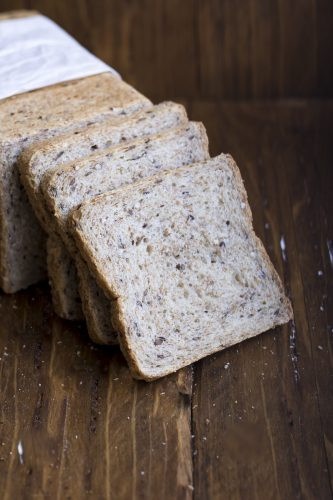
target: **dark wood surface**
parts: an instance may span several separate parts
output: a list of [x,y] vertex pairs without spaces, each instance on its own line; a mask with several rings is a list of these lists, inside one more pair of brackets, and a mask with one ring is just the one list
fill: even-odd
[[332,0],[0,0],[0,11],[21,8],[36,9],[55,20],[103,60],[115,66],[128,81],[155,100],[179,97],[195,99],[219,98],[234,99],[308,97],[333,97],[333,15]]
[[238,163],[246,183],[256,229],[286,285],[295,313],[295,322],[210,357],[167,378],[150,384],[133,381],[118,349],[98,348],[89,342],[84,328],[61,321],[53,313],[47,284],[10,296],[0,295],[0,497],[6,499],[183,499],[281,499],[332,499],[333,457],[333,200],[333,115],[332,8],[330,0],[278,1],[244,0],[79,0],[71,2],[48,0],[0,0],[0,10],[32,7],[51,17],[100,57],[115,66],[125,78],[155,101],[174,98],[185,102],[192,118],[205,122],[211,142],[211,153],[230,152]]
[[[4,499],[28,498],[169,499],[179,498],[212,499],[328,499],[332,497],[333,454],[332,344],[333,334],[333,224],[332,220],[333,168],[332,132],[333,120],[333,102],[227,103],[197,101],[187,104],[191,117],[205,121],[210,138],[212,153],[231,152],[239,164],[248,191],[256,228],[282,278],[292,299],[295,315],[295,323],[267,333],[204,360],[171,376],[150,384],[132,380],[121,354],[115,349],[98,348],[89,343],[85,330],[57,319],[53,313],[47,286],[38,286],[12,296],[0,295],[0,490]],[[286,243],[285,253],[281,252],[281,237]],[[17,453],[20,442],[24,455]]]

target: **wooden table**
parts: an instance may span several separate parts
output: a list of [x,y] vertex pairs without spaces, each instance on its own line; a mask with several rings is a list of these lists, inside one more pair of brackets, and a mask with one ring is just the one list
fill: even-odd
[[60,320],[53,314],[47,285],[40,285],[12,296],[0,295],[0,490],[4,499],[56,498],[63,499],[186,499],[327,499],[332,497],[333,457],[333,382],[332,359],[333,320],[333,152],[332,147],[333,101],[290,101],[236,104],[212,101],[187,103],[191,116],[205,122],[211,141],[211,153],[231,152],[238,163],[247,186],[256,229],[286,285],[293,302],[295,322],[212,356],[171,376],[150,384],[132,380],[122,356],[117,349],[99,348],[89,342],[84,328]]

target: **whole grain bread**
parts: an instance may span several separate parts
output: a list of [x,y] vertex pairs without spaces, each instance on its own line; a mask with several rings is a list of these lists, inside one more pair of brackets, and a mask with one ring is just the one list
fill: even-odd
[[78,273],[79,292],[82,302],[83,311],[86,322],[89,335],[91,339],[98,344],[106,344],[110,345],[119,344],[118,334],[116,329],[113,327],[111,319],[113,316],[113,301],[108,298],[101,287],[97,283],[90,271],[85,262],[81,257],[79,253],[75,257],[75,262]]
[[54,228],[62,237],[66,244],[76,250],[67,227],[67,223],[70,212],[83,202],[104,192],[116,189],[120,186],[132,183],[143,178],[154,174],[169,167],[174,168],[197,161],[198,156],[202,158],[208,158],[208,138],[203,124],[198,122],[192,122],[175,129],[132,141],[123,146],[119,145],[81,160],[60,166],[55,172],[46,173],[42,181],[41,185],[46,207],[54,224]]
[[54,233],[47,237],[47,266],[49,281],[51,289],[53,306],[56,314],[64,319],[75,321],[81,321],[85,319],[82,311],[81,300],[77,284],[78,280],[77,269],[75,263],[71,257],[61,239]]
[[43,228],[47,232],[50,226],[50,219],[43,203],[43,198],[41,194],[41,183],[45,175],[56,171],[60,165],[81,159],[127,141],[157,133],[172,127],[178,127],[188,122],[186,110],[182,105],[171,102],[165,102],[149,107],[129,115],[125,113],[117,116],[111,116],[101,124],[93,124],[81,130],[60,135],[55,138],[33,145],[25,150],[19,160],[19,166],[22,182],[26,190],[37,217]]
[[103,74],[63,83],[0,100],[0,287],[9,294],[28,286],[46,277],[45,236],[38,223],[19,178],[17,163],[19,157],[25,148],[36,142],[50,138],[62,133],[80,129],[91,123],[101,122],[112,116],[124,113],[133,113],[137,110],[151,105],[150,101],[120,79],[109,73]]
[[150,380],[166,375],[203,357],[286,322],[292,317],[291,305],[285,294],[280,280],[260,240],[256,237],[252,225],[252,217],[245,189],[237,166],[229,155],[221,155],[210,160],[161,174],[99,197],[89,203],[84,203],[72,216],[73,234],[86,262],[109,298],[114,300],[117,311],[116,318],[121,347],[135,377]]
[[[92,125],[80,131],[73,133],[61,135],[52,140],[37,144],[27,148],[20,158],[19,163],[21,178],[37,217],[45,231],[51,233],[52,222],[44,206],[41,190],[41,182],[46,173],[54,172],[61,164],[80,159],[93,153],[136,138],[150,135],[187,123],[187,115],[185,109],[182,105],[171,102],[164,102],[153,107],[138,111],[130,116],[123,115],[112,117],[101,124]],[[77,284],[75,264],[66,251],[62,242],[53,234],[48,246],[52,251],[52,256],[48,260],[48,272],[51,283],[52,295],[58,315],[65,319],[79,320],[83,317],[78,300],[79,295]],[[63,267],[60,258],[64,262]]]
[[[111,190],[140,178],[153,175],[160,170],[168,168],[177,168],[183,165],[208,158],[208,139],[203,125],[199,123],[188,123],[190,124],[142,139],[138,139],[123,146],[115,147],[101,154],[97,154],[83,160],[59,167],[56,172],[51,172],[42,182],[42,188],[50,211],[55,217],[55,229],[60,233],[74,259],[77,251],[67,225],[68,215],[84,200],[91,199],[99,193]],[[83,266],[79,266],[80,281],[86,283],[85,291],[81,296],[86,317],[88,321],[88,329],[92,337],[99,337],[101,343],[108,343],[112,337],[109,333],[113,331],[109,322],[105,322],[105,317],[110,317],[110,313],[105,311],[106,307],[94,308],[93,313],[88,313],[96,299],[95,288],[89,286],[89,275],[81,276],[80,270]],[[93,323],[89,321],[92,317],[96,318]],[[99,310],[104,311],[103,314],[99,314]]]

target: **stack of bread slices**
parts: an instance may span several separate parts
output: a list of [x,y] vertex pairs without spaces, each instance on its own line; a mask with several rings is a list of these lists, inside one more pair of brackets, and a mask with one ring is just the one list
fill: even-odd
[[166,375],[203,357],[288,321],[292,314],[290,303],[262,244],[253,231],[251,213],[238,167],[230,156],[224,154],[210,159],[206,132],[203,124],[189,121],[184,106],[168,101],[155,105],[123,81],[109,72],[8,98],[0,102],[0,204],[0,287],[9,294],[49,277],[54,308],[58,315],[67,320],[85,320],[91,339],[100,344],[119,344],[135,377],[150,380]]

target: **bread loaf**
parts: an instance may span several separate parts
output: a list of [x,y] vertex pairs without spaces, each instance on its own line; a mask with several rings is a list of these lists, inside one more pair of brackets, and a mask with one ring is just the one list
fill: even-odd
[[[45,209],[41,192],[41,182],[46,173],[56,170],[61,164],[83,158],[93,153],[136,138],[150,135],[187,123],[187,115],[183,106],[172,102],[165,102],[158,105],[136,112],[129,117],[125,112],[118,116],[111,117],[102,124],[92,125],[82,130],[58,136],[55,139],[36,144],[27,149],[20,157],[19,166],[22,181],[38,219],[45,231],[51,234],[52,238],[48,245],[52,254],[48,260],[48,270],[56,312],[64,319],[77,320],[82,319],[82,311],[80,307],[75,264],[66,252],[63,243],[50,230],[52,222]],[[61,259],[65,262],[62,266]]]
[[85,127],[90,123],[101,122],[110,117],[125,112],[132,113],[152,103],[124,82],[110,73],[105,73],[99,75],[59,84],[0,100],[0,272],[0,287],[9,294],[28,286],[46,277],[45,236],[39,225],[20,181],[17,165],[18,158],[25,148],[39,141],[67,132]]

